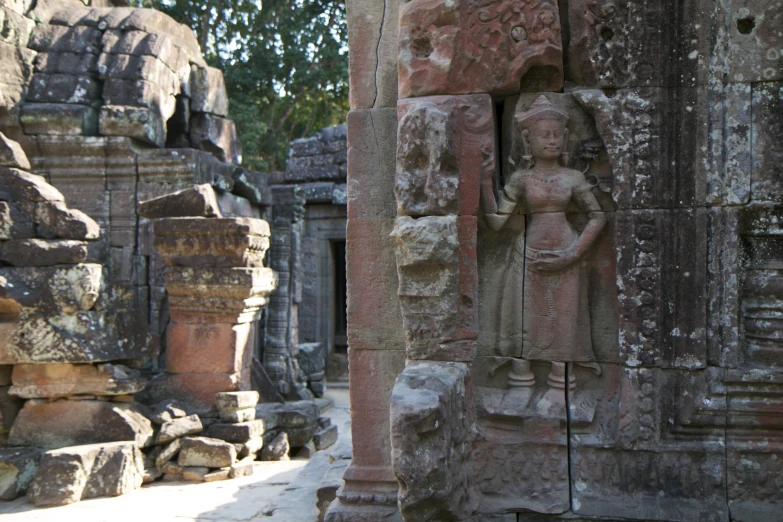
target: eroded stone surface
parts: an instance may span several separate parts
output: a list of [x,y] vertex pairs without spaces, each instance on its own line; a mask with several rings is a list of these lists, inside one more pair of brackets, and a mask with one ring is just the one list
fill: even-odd
[[141,391],[145,384],[138,371],[116,364],[103,364],[93,365],[64,363],[66,364],[16,364],[12,375],[13,385],[10,391],[13,395],[27,399],[54,398],[76,395],[120,395],[131,394]]
[[9,441],[12,445],[37,446],[48,448],[61,448],[74,445],[121,441],[131,441],[140,446],[146,446],[152,443],[153,437],[152,423],[133,405],[91,400],[63,400],[55,402],[48,402],[40,400],[28,400],[18,415],[9,435]]
[[563,80],[561,21],[557,3],[549,1],[519,4],[509,1],[496,2],[489,4],[471,0],[449,2],[440,0],[415,0],[401,7],[399,38],[399,98],[437,94],[460,94],[484,92],[495,95],[516,93],[523,86],[528,90],[560,90]]
[[5,500],[11,500],[25,493],[28,486],[35,476],[44,450],[36,448],[17,447],[15,448],[4,448],[0,449],[0,499]]
[[203,466],[209,468],[219,468],[231,466],[236,461],[236,451],[233,445],[217,439],[204,437],[188,437],[183,440],[178,459],[178,464],[183,467],[190,466]]
[[405,520],[420,521],[439,519],[460,519],[472,511],[467,463],[470,451],[470,423],[469,408],[465,402],[469,393],[466,388],[467,366],[460,363],[428,362],[410,362],[397,380],[391,397],[392,457],[393,469],[400,486],[399,499],[400,510]]
[[131,442],[115,442],[109,443],[78,446],[49,451],[43,457],[38,473],[30,485],[28,493],[30,500],[38,506],[53,506],[70,504],[83,499],[104,496],[115,496],[128,493],[140,487],[143,479],[143,459],[137,446]]

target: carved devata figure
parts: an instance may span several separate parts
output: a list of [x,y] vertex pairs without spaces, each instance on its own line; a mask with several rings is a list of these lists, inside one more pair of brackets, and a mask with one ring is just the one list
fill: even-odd
[[[592,347],[584,256],[607,222],[583,172],[567,168],[568,114],[557,108],[544,96],[539,96],[527,111],[519,115],[517,120],[522,132],[524,166],[513,173],[501,191],[496,212],[486,215],[490,228],[497,230],[503,227],[512,214],[525,213],[527,229],[516,238],[502,298],[500,324],[504,337],[521,346],[514,346],[514,353],[522,353],[522,358],[513,360],[508,379],[510,387],[522,393],[512,394],[518,408],[525,408],[535,379],[530,367],[530,361],[544,361],[552,363],[547,383],[551,389],[562,390],[566,387],[566,364],[574,363],[600,371]],[[567,208],[574,203],[590,217],[580,234],[567,217]],[[568,379],[571,389],[575,386],[574,372],[568,371]]]

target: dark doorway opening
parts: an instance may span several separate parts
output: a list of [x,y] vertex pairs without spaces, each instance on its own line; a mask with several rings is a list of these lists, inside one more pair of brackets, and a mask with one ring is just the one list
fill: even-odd
[[334,349],[335,353],[347,353],[348,344],[347,335],[347,295],[346,272],[346,244],[345,240],[332,241],[334,268]]

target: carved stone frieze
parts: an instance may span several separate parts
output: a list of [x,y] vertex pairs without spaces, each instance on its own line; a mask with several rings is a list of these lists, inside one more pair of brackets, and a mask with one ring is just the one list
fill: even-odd
[[493,95],[513,94],[521,89],[529,91],[561,90],[563,81],[561,23],[558,3],[551,0],[494,0],[489,2],[476,0],[415,0],[401,6],[400,20],[398,65],[399,69],[399,98],[443,94],[487,93]]

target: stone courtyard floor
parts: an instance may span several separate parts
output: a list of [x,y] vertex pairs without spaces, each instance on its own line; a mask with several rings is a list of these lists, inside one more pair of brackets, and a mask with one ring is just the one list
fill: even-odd
[[5,522],[233,522],[259,521],[268,522],[315,522],[318,515],[316,491],[321,479],[330,467],[329,455],[332,449],[350,438],[348,389],[330,388],[325,396],[334,399],[334,406],[324,414],[332,419],[332,423],[338,426],[339,433],[337,445],[319,452],[310,460],[295,460],[276,462],[255,462],[253,475],[236,479],[209,483],[165,482],[157,481],[127,495],[86,500],[66,506],[50,508],[36,508],[23,497],[9,502],[0,501],[0,521]]

